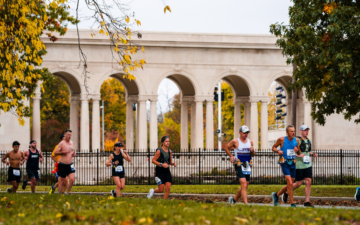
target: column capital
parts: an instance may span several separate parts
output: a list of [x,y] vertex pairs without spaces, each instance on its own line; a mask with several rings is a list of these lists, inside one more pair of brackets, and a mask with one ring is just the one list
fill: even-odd
[[72,95],[68,98],[70,98],[70,102],[78,102],[80,99],[80,95]]
[[234,96],[234,104],[237,103],[244,104],[249,102],[250,100],[249,96]]
[[309,104],[313,102],[311,102],[304,96],[303,95],[302,100],[304,104]]
[[188,103],[193,102],[195,98],[192,96],[182,96],[180,101],[182,105],[182,103]]
[[36,93],[34,97],[31,99],[36,100],[41,100],[41,93]]
[[158,100],[158,95],[147,95],[149,101],[152,102],[157,102]]
[[90,99],[87,97],[90,97],[86,94],[81,94],[80,96],[80,100],[83,101],[87,101]]
[[125,100],[127,104],[128,103],[132,103],[130,104],[137,102],[138,98],[138,95],[128,95]]
[[209,99],[213,99],[213,96],[206,96],[198,95],[197,97],[196,95],[194,101],[197,102],[201,101],[201,102],[205,101]]
[[101,99],[101,95],[99,94],[93,94],[91,97],[92,100],[95,101],[100,101]]
[[148,95],[144,96],[146,95],[139,95],[137,101],[140,102],[147,102],[145,101],[149,100],[149,96]]
[[269,97],[267,96],[250,96],[250,101],[251,103],[258,102],[264,102],[262,101],[267,102],[269,101]]

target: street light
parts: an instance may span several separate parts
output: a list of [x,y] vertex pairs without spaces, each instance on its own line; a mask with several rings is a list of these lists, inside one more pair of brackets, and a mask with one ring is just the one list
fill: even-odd
[[105,151],[104,146],[105,141],[104,138],[104,100],[102,100],[102,106],[100,107],[102,110],[102,138],[103,142],[102,143],[102,147],[103,151]]

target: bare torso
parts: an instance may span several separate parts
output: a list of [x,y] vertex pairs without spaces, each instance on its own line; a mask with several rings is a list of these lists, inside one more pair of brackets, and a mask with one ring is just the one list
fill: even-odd
[[20,162],[23,158],[23,153],[21,151],[15,152],[14,150],[10,152],[9,153],[9,157],[10,167],[15,168],[19,168],[20,166]]
[[64,152],[65,152],[69,150],[71,151],[66,154],[61,156],[59,160],[59,162],[66,164],[71,164],[73,160],[73,156],[74,152],[73,142],[71,141],[67,142],[64,140],[58,145],[61,145],[61,151]]

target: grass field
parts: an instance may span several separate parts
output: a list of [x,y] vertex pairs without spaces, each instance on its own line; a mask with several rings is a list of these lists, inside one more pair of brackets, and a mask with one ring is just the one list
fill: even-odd
[[130,197],[120,198],[116,198],[105,196],[69,195],[71,196],[59,195],[48,195],[14,194],[0,193],[0,224],[56,224],[60,223],[67,224],[79,223],[84,224],[120,224],[124,225],[133,224],[160,224],[164,225],[171,224],[278,224],[356,224],[360,219],[360,214],[358,210],[331,209],[282,208],[280,207],[260,206],[247,206],[240,204],[234,205],[188,201],[152,199]]
[[[234,194],[240,187],[240,185],[174,185],[170,188],[172,193],[184,193],[188,194],[192,193],[207,194]],[[312,190],[311,196],[336,197],[353,197],[357,186],[325,186],[313,185]],[[282,185],[250,185],[248,189],[248,195],[269,195],[273,192],[279,191]],[[75,186],[72,188],[72,192],[111,192],[109,191],[115,188],[114,184],[109,186]],[[154,188],[157,186],[151,185],[127,185],[123,191],[127,193],[147,193],[150,188]],[[303,184],[300,188],[295,191],[295,195],[300,196],[304,196],[304,190],[305,186]],[[49,186],[40,186],[36,187],[36,191],[49,191]],[[7,187],[10,187],[10,185],[0,185],[0,190],[5,191]],[[30,187],[28,185],[25,191],[30,191]],[[22,191],[21,187],[19,187],[19,191]]]

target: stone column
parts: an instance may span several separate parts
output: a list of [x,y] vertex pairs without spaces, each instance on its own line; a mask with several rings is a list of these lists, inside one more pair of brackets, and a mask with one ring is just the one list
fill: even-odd
[[250,128],[251,123],[250,116],[250,108],[251,104],[249,102],[245,102],[244,105],[244,125],[248,126]]
[[134,148],[134,116],[133,105],[135,101],[131,99],[128,97],[126,101],[126,105],[127,109],[126,110],[126,149],[132,151]]
[[286,114],[286,119],[285,123],[286,121],[285,127],[286,129],[286,126],[291,125],[292,125],[292,103],[291,99],[288,99],[286,103],[286,110],[287,116]]
[[157,98],[155,99],[150,99],[150,149],[151,151],[155,151],[158,146],[158,139],[157,114]]
[[136,135],[135,133],[136,137],[135,144],[135,150],[136,148],[138,152],[139,150],[139,117],[140,105],[138,101],[135,103],[137,103],[136,106],[137,107],[136,110]]
[[74,95],[70,97],[70,128],[72,131],[72,139],[74,147],[75,150],[79,150],[79,105],[78,105],[80,98],[80,96],[74,96]]
[[268,109],[267,111],[268,100],[262,100],[261,103],[261,149],[266,149],[270,148],[268,146]]
[[89,102],[86,96],[87,95],[81,95],[81,112],[80,131],[80,152],[88,152],[89,150],[89,106]]
[[180,145],[181,151],[187,152],[185,151],[187,151],[189,147],[188,138],[188,113],[189,115],[188,106],[189,102],[182,97],[181,104],[181,134],[180,141],[181,141]]
[[[308,137],[311,141],[312,139],[312,125],[311,108],[311,102],[310,102],[305,98],[307,97],[303,97],[304,109],[304,124],[308,126],[310,128],[309,131]],[[301,125],[297,128],[299,130]]]
[[197,139],[196,132],[196,104],[195,102],[191,102],[191,150],[194,151],[196,150],[196,137]]
[[258,115],[257,100],[251,100],[251,124],[250,122],[251,126],[249,127],[250,129],[250,140],[253,141],[254,147],[256,149],[258,149]]
[[240,137],[239,136],[239,130],[241,126],[241,102],[239,100],[241,99],[234,99],[234,138]]
[[148,100],[139,100],[139,107],[138,116],[139,120],[138,121],[138,130],[139,142],[138,140],[139,146],[139,152],[146,152],[147,150],[148,145],[147,144],[147,116],[146,101]]
[[206,100],[206,149],[211,150],[215,149],[214,148],[214,127],[213,108],[213,99],[209,99],[211,100]]
[[[33,98],[33,108],[32,121],[33,125],[32,132],[32,139],[36,141],[37,142],[37,146],[40,150],[41,146],[41,122],[40,111],[40,107],[41,93],[40,92],[41,91],[37,92]],[[27,142],[25,145],[28,144]]]
[[196,132],[196,149],[202,148],[201,149],[205,148],[204,147],[204,143],[203,122],[203,100],[195,100],[196,104]]
[[97,97],[95,97],[91,100],[93,101],[92,106],[93,111],[92,116],[92,148],[93,152],[97,152],[97,150],[101,148],[100,143],[101,132],[100,125],[100,106],[99,102],[101,99],[99,96]]

